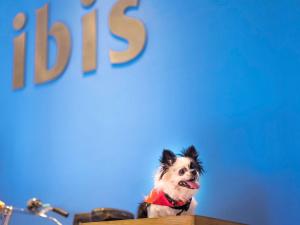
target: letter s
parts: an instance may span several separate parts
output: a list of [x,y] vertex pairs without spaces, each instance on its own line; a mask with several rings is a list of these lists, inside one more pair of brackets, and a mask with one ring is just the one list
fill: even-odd
[[115,64],[119,64],[128,62],[132,60],[138,56],[142,51],[145,45],[146,39],[146,30],[144,24],[140,21],[129,17],[125,15],[126,9],[130,7],[138,6],[140,0],[119,0],[113,7],[110,14],[109,23],[111,32],[115,35],[124,39],[128,40],[128,48],[124,51],[116,51],[110,50],[110,59],[111,63]]

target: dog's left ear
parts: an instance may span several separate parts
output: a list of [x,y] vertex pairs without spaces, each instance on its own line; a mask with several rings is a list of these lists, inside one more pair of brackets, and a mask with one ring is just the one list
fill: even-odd
[[204,169],[202,165],[202,163],[199,159],[198,157],[199,157],[198,153],[195,147],[193,145],[187,148],[187,149],[183,151],[182,156],[190,158],[194,160],[196,164],[196,168],[199,173],[199,174],[203,174],[204,173]]
[[183,155],[184,157],[188,157],[194,159],[196,161],[198,161],[198,153],[195,147],[193,145],[187,148],[187,149],[183,151]]

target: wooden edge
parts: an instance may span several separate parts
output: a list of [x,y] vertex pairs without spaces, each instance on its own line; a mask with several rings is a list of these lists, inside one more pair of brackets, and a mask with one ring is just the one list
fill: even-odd
[[245,225],[247,224],[239,223],[227,220],[214,218],[213,217],[201,216],[195,216],[195,223],[196,225],[200,224],[211,225]]
[[202,216],[171,216],[169,217],[157,218],[135,219],[126,220],[112,221],[95,222],[85,223],[80,223],[80,225],[246,225],[240,223],[223,220]]
[[171,217],[152,218],[132,219],[128,220],[110,221],[96,222],[84,223],[80,223],[80,225],[128,225],[176,225],[194,225],[194,216],[169,216]]

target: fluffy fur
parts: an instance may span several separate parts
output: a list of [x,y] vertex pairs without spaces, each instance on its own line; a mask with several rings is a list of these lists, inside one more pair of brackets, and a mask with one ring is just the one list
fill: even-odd
[[164,150],[160,160],[161,165],[156,173],[154,181],[154,189],[162,191],[171,198],[176,201],[188,202],[191,200],[189,207],[185,210],[175,209],[171,207],[154,204],[144,203],[146,202],[141,203],[138,210],[138,218],[149,218],[179,215],[193,215],[195,208],[197,204],[193,197],[198,190],[199,186],[199,178],[203,171],[202,163],[198,160],[198,154],[194,146],[190,146],[190,147],[183,151],[181,155],[176,156],[172,151],[168,150]]

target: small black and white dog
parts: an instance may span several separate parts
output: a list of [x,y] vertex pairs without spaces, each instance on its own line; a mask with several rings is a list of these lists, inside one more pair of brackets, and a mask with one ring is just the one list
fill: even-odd
[[202,163],[198,158],[198,154],[194,146],[190,146],[177,156],[171,150],[164,150],[160,160],[161,164],[155,176],[155,180],[154,188],[151,192],[140,205],[138,211],[138,218],[149,218],[180,215],[193,215],[197,202],[193,197],[199,189],[199,178],[203,171]]

